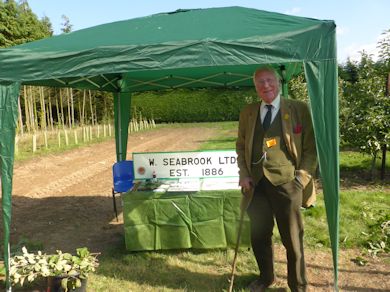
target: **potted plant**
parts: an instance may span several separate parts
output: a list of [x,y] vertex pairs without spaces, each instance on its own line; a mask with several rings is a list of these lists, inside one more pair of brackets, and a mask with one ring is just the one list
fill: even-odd
[[45,254],[40,251],[36,253],[29,253],[25,247],[22,247],[22,254],[13,256],[10,260],[10,278],[12,286],[19,284],[22,286],[27,281],[32,283],[35,279],[43,277],[47,279],[48,286],[47,291],[53,292],[56,291],[85,291],[86,280],[90,272],[94,272],[98,265],[97,254],[90,253],[86,247],[77,249],[75,255],[57,250],[55,254],[49,255]]

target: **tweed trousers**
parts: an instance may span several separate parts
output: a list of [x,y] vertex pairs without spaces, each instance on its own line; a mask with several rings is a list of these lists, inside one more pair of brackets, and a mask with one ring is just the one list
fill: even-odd
[[275,219],[277,224],[283,245],[286,249],[287,257],[288,283],[291,291],[306,291],[307,281],[306,276],[303,245],[303,237],[304,231],[302,218],[300,209],[302,202],[302,185],[295,179],[287,183],[277,186],[269,182],[267,178],[263,176],[256,186],[252,202],[248,208],[248,213],[251,224],[251,242],[254,254],[257,261],[260,272],[260,281],[266,284],[272,283],[275,278],[273,260],[273,247],[272,238]]

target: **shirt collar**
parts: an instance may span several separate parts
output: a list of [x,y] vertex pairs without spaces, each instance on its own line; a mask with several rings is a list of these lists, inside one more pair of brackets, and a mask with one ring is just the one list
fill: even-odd
[[[272,101],[271,105],[273,106],[273,111],[277,112],[279,110],[280,106],[280,101],[281,97],[279,93],[276,98]],[[259,110],[263,110],[265,106],[266,105],[268,104],[263,101],[261,103],[261,109]]]

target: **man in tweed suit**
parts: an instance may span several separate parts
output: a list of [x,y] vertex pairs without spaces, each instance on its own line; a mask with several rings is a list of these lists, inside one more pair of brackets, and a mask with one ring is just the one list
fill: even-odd
[[240,173],[240,185],[243,190],[243,207],[246,208],[251,222],[251,238],[252,248],[261,274],[249,287],[251,291],[263,291],[275,281],[272,237],[275,218],[284,247],[287,253],[288,283],[291,291],[306,291],[307,282],[305,268],[303,245],[303,225],[300,207],[312,203],[310,197],[303,199],[303,192],[308,188],[312,189],[312,176],[315,171],[317,162],[313,128],[310,113],[307,105],[300,101],[284,99],[280,94],[281,83],[279,75],[272,67],[263,67],[255,71],[253,79],[260,102],[248,105],[241,111],[236,148]]

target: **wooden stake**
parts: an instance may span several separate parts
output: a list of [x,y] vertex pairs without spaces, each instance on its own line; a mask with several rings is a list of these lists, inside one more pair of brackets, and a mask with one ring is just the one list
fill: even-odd
[[35,153],[37,149],[36,140],[36,135],[37,134],[33,133],[32,138],[32,149],[33,153]]

